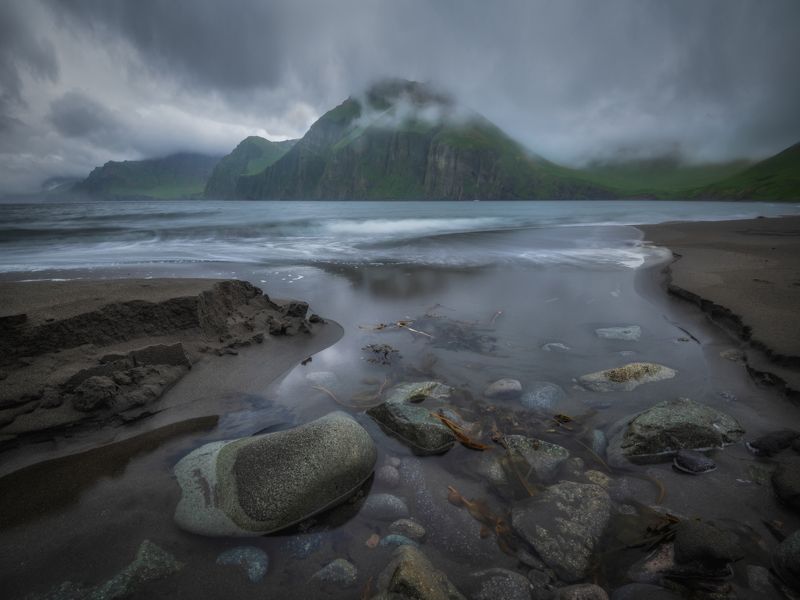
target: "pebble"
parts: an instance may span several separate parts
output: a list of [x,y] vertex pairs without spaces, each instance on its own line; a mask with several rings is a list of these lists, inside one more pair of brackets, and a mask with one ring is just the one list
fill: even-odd
[[521,383],[517,380],[508,378],[504,378],[493,382],[487,386],[483,393],[486,398],[493,399],[517,399],[522,393],[522,388]]
[[673,468],[678,471],[695,475],[712,471],[717,468],[716,463],[704,454],[698,451],[682,449],[678,451],[673,460]]
[[336,585],[343,588],[350,587],[356,583],[358,575],[357,568],[350,562],[341,558],[334,560],[312,575],[312,579],[323,583]]
[[362,507],[361,512],[365,517],[381,520],[387,520],[392,521],[408,517],[409,510],[404,500],[392,494],[381,493],[371,495],[367,498]]
[[558,402],[563,401],[566,397],[565,391],[559,386],[553,383],[541,381],[537,381],[529,385],[530,390],[523,395],[520,401],[523,406],[529,409],[546,410],[552,409]]
[[267,572],[269,561],[268,556],[262,549],[252,546],[240,546],[226,550],[219,555],[216,560],[216,565],[229,565],[240,566],[244,570],[251,582],[256,583],[260,582]]
[[398,469],[396,467],[389,465],[385,465],[378,469],[375,474],[375,482],[389,488],[395,488],[399,484],[400,476]]
[[426,536],[426,530],[422,525],[413,519],[400,519],[393,522],[389,527],[389,531],[392,533],[402,535],[410,539],[420,541]]
[[305,559],[313,553],[320,549],[323,541],[323,535],[320,533],[313,533],[292,538],[287,542],[285,547],[290,556],[297,559]]

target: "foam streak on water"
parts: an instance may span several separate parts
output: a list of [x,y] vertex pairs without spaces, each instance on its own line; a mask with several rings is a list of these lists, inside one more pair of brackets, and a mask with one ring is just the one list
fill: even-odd
[[230,262],[256,264],[411,264],[451,266],[483,266],[508,263],[635,268],[651,258],[659,258],[659,251],[640,242],[637,230],[612,226],[680,220],[738,219],[800,212],[798,205],[756,203],[576,201],[542,202],[317,202],[113,201],[99,202],[0,204],[0,272],[12,272],[178,262]]

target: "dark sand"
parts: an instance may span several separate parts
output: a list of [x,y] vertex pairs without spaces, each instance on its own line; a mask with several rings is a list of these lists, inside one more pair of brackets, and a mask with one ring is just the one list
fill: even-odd
[[800,217],[711,222],[675,223],[640,226],[646,240],[671,249],[677,259],[669,266],[669,291],[698,305],[716,322],[741,339],[748,366],[753,374],[786,385],[788,391],[796,394],[800,389]]
[[[0,284],[0,328],[3,332],[0,383],[0,475],[37,462],[108,444],[192,419],[216,417],[238,404],[249,393],[258,393],[272,381],[310,355],[336,342],[342,331],[336,323],[311,322],[294,313],[305,305],[271,300],[249,284],[208,279],[127,279],[123,280],[96,280],[17,282]],[[120,385],[116,397],[94,410],[79,409],[80,387],[75,381],[86,381],[87,375],[99,375]],[[145,399],[134,405],[129,398]],[[115,362],[107,357],[123,357]]]

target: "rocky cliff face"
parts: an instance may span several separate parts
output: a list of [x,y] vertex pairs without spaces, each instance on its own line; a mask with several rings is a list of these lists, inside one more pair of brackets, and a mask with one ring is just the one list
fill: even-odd
[[221,159],[214,169],[205,187],[204,195],[208,198],[231,198],[236,196],[236,185],[239,177],[257,173],[272,165],[289,151],[297,141],[291,140],[275,142],[256,136],[250,136],[239,143],[235,149],[228,155]]
[[255,199],[463,199],[587,198],[608,196],[607,190],[573,178],[569,170],[532,155],[482,116],[460,110],[451,100],[418,83],[397,81],[381,84],[368,91],[364,98],[350,98],[318,120],[298,143],[280,159],[259,174],[238,178],[237,195]]

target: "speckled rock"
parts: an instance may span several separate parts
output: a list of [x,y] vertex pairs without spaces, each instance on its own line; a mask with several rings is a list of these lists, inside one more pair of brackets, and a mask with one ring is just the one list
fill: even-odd
[[508,459],[513,461],[517,472],[525,475],[533,482],[548,482],[552,481],[562,463],[570,457],[569,451],[558,445],[540,439],[517,435],[509,435],[504,438],[508,454]]
[[456,440],[453,432],[438,419],[432,415],[429,407],[418,405],[426,400],[445,398],[451,393],[451,388],[438,382],[423,382],[419,383],[401,384],[387,391],[387,401],[366,411],[386,432],[399,439],[419,454],[441,454],[452,448]]
[[347,588],[352,587],[356,583],[358,576],[357,568],[347,560],[342,558],[337,558],[312,575],[311,579],[324,584],[333,585],[342,588]]
[[486,387],[483,394],[486,398],[490,399],[513,400],[520,397],[522,393],[522,385],[518,380],[507,378],[503,378],[493,382]]
[[680,398],[662,402],[632,418],[625,419],[614,427],[615,432],[611,438],[607,452],[609,463],[613,466],[625,467],[628,461],[648,462],[673,457],[678,450],[689,449],[701,451],[719,448],[738,441],[744,433],[744,429],[735,419],[724,413],[686,398]]
[[638,341],[641,336],[641,328],[637,325],[629,325],[630,326],[600,328],[595,329],[595,334],[602,339],[607,339],[627,341]]
[[388,488],[395,488],[399,483],[400,477],[399,472],[396,467],[389,465],[385,465],[376,470],[375,477],[375,483]]
[[696,475],[716,470],[716,464],[711,458],[700,452],[692,450],[682,449],[678,450],[673,460],[673,468],[678,471],[690,474]]
[[780,463],[772,476],[772,482],[775,493],[782,502],[796,511],[800,512],[800,457],[788,457]]
[[601,392],[630,391],[643,384],[655,382],[675,377],[676,371],[668,367],[653,363],[636,362],[584,375],[578,378],[579,383],[584,387],[592,391]]
[[469,597],[474,600],[530,600],[533,587],[528,579],[522,574],[504,568],[493,568],[473,573],[472,578],[476,581],[473,585],[475,590]]
[[269,561],[267,554],[259,548],[252,546],[240,546],[226,550],[219,555],[216,560],[216,565],[229,565],[242,567],[250,581],[257,583],[263,579],[267,572]]
[[592,584],[578,584],[560,588],[555,592],[554,600],[608,600],[609,596],[603,588]]
[[394,521],[389,527],[389,531],[392,533],[402,535],[412,540],[421,541],[426,536],[426,529],[419,523],[412,519],[405,518]]
[[379,593],[387,594],[386,598],[412,598],[420,600],[467,600],[443,573],[435,568],[423,553],[413,546],[405,545],[397,548],[392,555],[392,559],[378,577],[377,586]]
[[512,525],[515,531],[532,546],[548,566],[566,583],[577,582],[587,574],[595,548],[610,518],[611,502],[608,493],[601,486],[564,481],[553,485],[537,496],[516,502],[512,508]]
[[736,534],[731,531],[719,527],[712,523],[693,520],[685,520],[676,525],[676,533],[674,541],[674,557],[677,564],[684,564],[699,563],[703,568],[716,569],[723,567],[728,563],[736,560],[742,556],[741,544]]
[[527,385],[528,391],[523,394],[520,400],[521,404],[526,408],[546,412],[554,412],[556,406],[566,398],[566,392],[559,386],[553,383],[542,381],[536,381]]
[[374,443],[368,433],[351,417],[341,412],[335,412],[297,428],[231,441],[216,442],[200,447],[179,461],[174,470],[183,494],[175,512],[175,521],[183,529],[199,534],[213,536],[255,536],[283,529],[342,502],[354,493],[372,474],[377,455]]
[[409,513],[409,509],[404,500],[394,495],[385,493],[380,493],[376,494],[371,494],[364,503],[361,509],[361,514],[368,518],[381,520],[392,521],[408,517]]
[[800,593],[800,530],[797,530],[780,543],[773,553],[772,558],[772,565],[773,569],[783,582],[796,591]]
[[320,532],[312,533],[294,536],[289,539],[284,546],[285,551],[293,558],[298,559],[304,559],[316,552],[321,548],[325,538],[324,534]]
[[148,540],[144,540],[137,551],[135,559],[131,564],[111,579],[95,588],[86,596],[86,600],[107,600],[126,597],[132,594],[138,587],[147,582],[164,578],[179,571],[184,565],[176,560],[172,555]]

